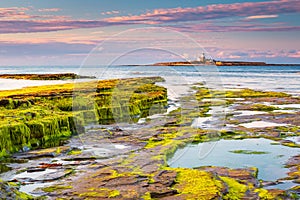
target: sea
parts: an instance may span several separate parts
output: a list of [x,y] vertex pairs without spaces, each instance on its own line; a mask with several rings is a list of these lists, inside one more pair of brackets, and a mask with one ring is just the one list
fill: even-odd
[[[137,77],[160,76],[167,80],[164,84],[175,97],[186,92],[187,88],[192,84],[201,82],[206,86],[213,89],[224,89],[247,88],[260,90],[285,92],[296,96],[300,96],[300,66],[231,66],[173,66],[137,66],[123,65],[121,66],[0,66],[0,74],[20,74],[39,73],[43,74],[48,73],[66,73],[70,72],[79,74],[80,75],[86,75],[95,76],[98,80],[108,79]],[[0,79],[0,90],[6,90],[22,88],[23,87],[71,82],[73,81],[47,81],[25,80]]]

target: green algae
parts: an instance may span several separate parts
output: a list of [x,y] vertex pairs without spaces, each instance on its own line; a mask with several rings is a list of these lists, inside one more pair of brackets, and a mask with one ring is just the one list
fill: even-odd
[[43,199],[43,197],[34,197],[30,195],[19,191],[19,185],[15,183],[9,182],[4,182],[4,181],[0,179],[0,198],[3,199],[8,199],[25,200],[30,200],[39,199]]
[[[200,101],[204,99],[222,99],[223,101],[206,102],[202,102],[202,105],[206,105],[204,104],[207,103],[211,105],[229,105],[233,103],[235,102],[231,99],[238,98],[259,98],[268,97],[266,98],[273,97],[281,98],[284,97],[291,97],[291,95],[281,92],[265,91],[261,91],[249,89],[227,90],[223,91],[215,90],[211,90],[205,87],[200,87],[202,88],[193,88],[196,89],[196,98],[199,102]],[[252,107],[252,110],[271,111],[278,109],[274,106],[269,106],[261,104],[257,104]],[[224,101],[224,98],[226,98],[226,101]]]
[[[158,164],[161,169],[167,169],[174,170],[179,173],[173,186],[179,192],[178,196],[184,199],[231,199],[241,199],[249,187],[240,183],[234,179],[226,177],[220,177],[207,172],[191,169],[172,169],[166,167],[166,157],[174,152],[180,146],[192,141],[197,142],[202,142],[207,141],[210,139],[207,135],[207,131],[198,130],[186,127],[175,130],[174,127],[169,127],[161,133],[148,139],[144,148],[152,152],[157,151],[157,155],[151,157],[152,160],[165,160],[164,164]],[[134,162],[135,153],[133,153],[121,163],[132,170],[132,172],[119,174],[116,170],[110,170],[110,174],[107,178],[114,178],[127,175],[142,174],[148,176],[150,184],[154,174],[143,174],[143,172],[139,166],[128,166]],[[110,189],[108,191],[104,188],[99,190],[90,187],[90,191],[78,194],[80,197],[87,198],[101,198],[118,197],[120,194],[118,190],[114,191]],[[97,103],[98,108],[100,109],[104,107],[106,111],[100,111],[111,117],[115,113],[119,113],[123,108],[117,111],[113,111],[113,108],[109,107],[109,104],[101,103],[100,99]],[[225,138],[235,137],[240,134],[244,135],[245,133],[222,131],[220,133],[220,137]],[[128,110],[128,107],[125,106],[125,112],[129,113],[129,111],[136,114],[141,110],[139,106],[135,106]],[[187,122],[199,113],[195,112],[181,121]],[[151,195],[150,192],[146,192],[142,198],[147,199],[151,199]],[[208,106],[212,104],[208,104],[202,105],[206,112],[209,110]],[[257,190],[261,197],[265,197],[264,192]],[[104,91],[113,91],[112,87],[107,87]],[[191,134],[187,137],[183,139],[179,138],[186,134]],[[175,111],[169,115],[175,116],[179,113]],[[109,99],[107,95],[103,98],[107,103]],[[132,117],[129,115],[119,115],[123,117]],[[100,122],[101,118],[98,113],[98,119]]]
[[72,151],[68,152],[68,155],[80,155],[82,152],[82,150],[70,150]]
[[[231,199],[243,199],[243,197],[249,195],[258,195],[262,199],[280,199],[278,195],[273,192],[259,188],[257,190],[253,184],[242,181],[238,181],[234,178],[214,176],[212,179],[220,181],[221,186],[216,188],[216,193],[203,197],[199,194],[196,193],[200,191],[197,186],[207,182],[204,180],[197,182],[197,172],[192,172],[180,173],[179,170],[193,170],[180,168],[177,172],[179,174],[176,182],[172,188],[176,188],[179,194],[174,196],[174,200],[178,196],[184,199],[210,199],[214,198]],[[146,148],[160,149],[160,153],[152,157],[153,160],[165,160],[166,155],[174,153],[174,149],[178,148],[177,138],[181,136],[166,134],[161,134],[158,136],[149,139]],[[226,91],[225,97],[230,98],[249,98],[272,97],[287,97],[291,96],[284,93],[256,91],[248,89],[236,91]],[[193,87],[198,90],[197,95],[197,99],[201,109],[202,106],[207,112],[212,104],[207,102],[203,103],[199,101],[208,98],[212,98],[217,94],[222,94],[212,91],[210,91],[206,88]],[[200,129],[198,133],[191,131],[189,138],[181,139],[182,144],[186,144],[192,141],[197,143],[202,142],[209,141],[208,132]],[[195,111],[189,115],[182,117],[183,109],[179,108],[169,113],[169,116],[175,118],[177,123],[183,124],[199,114],[199,111]],[[260,136],[248,136],[246,132],[240,131],[219,131],[219,139],[221,138],[228,139],[226,138],[238,139],[245,138],[258,137]],[[262,104],[257,104],[250,108],[251,110],[271,111],[278,108],[271,106],[266,106]],[[245,150],[238,150],[234,153],[259,154],[267,154],[268,152],[253,151]],[[161,169],[177,170],[177,168],[169,168],[161,164]],[[151,199],[150,193],[146,193],[143,197],[145,199]],[[226,104],[234,103],[233,99],[232,101],[226,101]],[[257,169],[253,172],[255,177],[257,177]],[[167,127],[173,128],[171,124]],[[187,96],[186,101],[190,100]],[[174,122],[173,126],[177,126]],[[225,187],[227,191],[223,191]],[[203,194],[207,195],[204,191]],[[198,184],[194,184],[195,181]],[[184,183],[188,182],[188,184]]]
[[43,188],[41,189],[45,192],[58,192],[62,190],[70,189],[74,188],[72,186],[60,185],[53,185],[55,186],[51,186]]
[[272,111],[277,110],[280,108],[273,106],[272,106],[261,104],[254,104],[250,106],[249,110],[260,111]]
[[91,197],[94,198],[92,197],[107,198],[112,198],[116,197],[120,195],[120,192],[117,190],[113,190],[106,188],[101,188],[97,189],[91,188],[92,191],[88,192],[86,192],[79,194],[79,197],[83,197],[87,198]]
[[246,150],[234,150],[229,152],[232,152],[230,153],[241,154],[269,154],[269,152],[261,151]]
[[12,168],[7,166],[8,165],[0,163],[0,174],[4,172],[10,171]]
[[[0,91],[0,157],[21,150],[25,147],[32,149],[39,148],[51,147],[60,145],[72,135],[83,132],[85,125],[101,123],[126,122],[136,122],[140,117],[150,115],[149,111],[156,113],[164,112],[167,101],[167,92],[165,88],[153,84],[164,79],[158,77],[144,78],[120,79],[86,82],[75,84],[67,84],[44,86],[30,87],[18,90],[4,91]],[[115,95],[116,90],[118,95]],[[113,101],[114,98],[118,100]]]
[[291,141],[285,141],[281,143],[281,145],[286,146],[293,148],[300,148],[300,145],[295,143]]
[[290,97],[291,95],[282,92],[264,91],[260,91],[249,89],[243,89],[239,90],[230,90],[226,91],[226,95],[224,95],[228,98],[251,98],[268,97]]
[[96,78],[93,76],[84,76],[78,75],[74,73],[61,73],[59,74],[2,74],[1,73],[0,78],[11,79],[15,79],[32,80],[62,80],[75,79],[92,78]]
[[221,180],[225,182],[228,187],[228,193],[222,197],[225,200],[229,199],[232,200],[237,200],[242,199],[242,198],[245,194],[245,193],[248,189],[249,188],[245,185],[240,183],[234,179],[232,178],[221,176]]

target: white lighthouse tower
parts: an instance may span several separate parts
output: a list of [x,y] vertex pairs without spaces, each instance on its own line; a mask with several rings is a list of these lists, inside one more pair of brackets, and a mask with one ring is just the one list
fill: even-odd
[[202,55],[200,57],[200,63],[204,63],[202,64],[206,63],[206,58],[204,53],[202,53]]

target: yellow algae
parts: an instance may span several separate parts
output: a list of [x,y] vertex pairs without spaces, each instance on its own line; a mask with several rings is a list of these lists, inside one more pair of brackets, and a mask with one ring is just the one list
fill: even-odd
[[118,190],[114,190],[106,188],[100,188],[98,189],[91,189],[94,190],[90,192],[86,192],[79,194],[79,197],[87,197],[85,198],[92,197],[97,197],[108,198],[112,198],[116,197],[120,195],[120,192]]
[[258,188],[258,189],[253,190],[259,195],[260,199],[265,200],[279,199],[278,200],[283,198],[277,197],[277,195],[267,190],[262,188]]
[[225,199],[232,200],[238,200],[242,198],[245,194],[248,188],[247,186],[240,183],[235,180],[235,179],[227,177],[220,177],[226,184],[227,185],[229,190],[227,194],[222,197],[225,200]]
[[181,194],[178,195],[186,195],[185,197],[188,199],[199,199],[199,200],[219,198],[222,196],[221,191],[222,190],[224,186],[222,182],[223,181],[218,180],[214,177],[213,177],[211,173],[203,171],[196,170],[194,169],[178,168],[177,168],[172,169],[179,173],[176,179],[176,184],[172,187],[175,189]]
[[57,192],[68,189],[72,189],[73,187],[74,186],[62,185],[53,185],[55,186],[51,186],[43,188],[41,189],[45,192]]

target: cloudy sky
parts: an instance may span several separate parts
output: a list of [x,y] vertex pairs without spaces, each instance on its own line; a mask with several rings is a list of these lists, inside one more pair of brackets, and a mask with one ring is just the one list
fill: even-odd
[[[212,58],[219,60],[230,60],[263,61],[271,63],[300,63],[300,0],[228,0],[224,1],[218,0],[203,0],[199,1],[191,0],[169,0],[151,1],[129,0],[50,0],[0,0],[0,65],[80,65],[92,49],[105,40],[124,31],[131,29],[149,27],[159,27],[182,33],[199,43]],[[144,34],[143,37],[137,36],[139,42],[149,43],[149,37],[153,41],[159,42],[160,38],[153,35]],[[117,40],[127,41],[126,34],[121,34]],[[146,62],[158,61],[152,54]],[[134,36],[129,38],[134,41]]]

